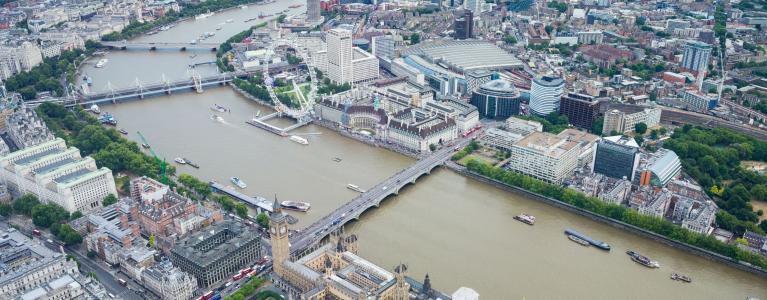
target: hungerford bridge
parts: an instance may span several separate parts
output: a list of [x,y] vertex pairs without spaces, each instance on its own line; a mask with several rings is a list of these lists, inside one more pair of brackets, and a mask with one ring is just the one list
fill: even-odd
[[[57,102],[69,106],[81,105],[87,107],[94,104],[113,103],[133,99],[143,99],[147,97],[159,95],[169,95],[176,92],[194,91],[201,94],[208,87],[223,86],[231,83],[234,79],[247,77],[260,71],[247,72],[243,71],[227,72],[202,76],[191,65],[187,72],[186,78],[173,81],[167,80],[163,74],[163,81],[144,85],[137,77],[133,86],[115,89],[109,82],[105,91],[90,93],[79,91],[71,85],[67,90],[69,96],[60,98],[27,101],[26,104],[35,105],[45,102]],[[298,108],[288,106],[280,101],[273,89],[273,79],[270,73],[281,73],[281,69],[270,68],[268,63],[264,64],[262,71],[264,75],[267,89],[272,102],[281,116],[286,116],[296,119],[305,119],[316,98],[317,86],[317,78],[314,67],[310,64],[311,60],[307,48],[299,46],[292,37],[278,40],[272,44],[271,51],[274,47],[287,45],[294,49],[306,65],[311,79],[310,92],[306,97],[293,82],[299,104]],[[159,46],[174,47],[187,44],[175,43],[138,43],[126,44],[122,41],[104,44],[114,48],[120,48],[129,45],[136,47],[152,44]],[[208,47],[210,44],[195,44],[200,47]],[[266,61],[270,60],[267,56]]]

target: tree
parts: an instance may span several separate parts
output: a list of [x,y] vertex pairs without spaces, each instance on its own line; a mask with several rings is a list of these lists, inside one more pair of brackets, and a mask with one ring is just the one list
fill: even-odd
[[78,244],[82,242],[82,236],[78,232],[71,228],[71,226],[67,224],[64,224],[59,227],[57,237],[61,240],[67,245]]
[[31,213],[33,222],[35,225],[46,228],[50,227],[53,223],[60,223],[69,220],[70,213],[60,206],[54,203],[50,203],[48,204],[43,204],[37,205],[33,208]]
[[117,197],[113,194],[109,194],[104,198],[101,205],[105,207],[111,205],[117,202]]
[[754,199],[760,201],[767,201],[767,186],[764,184],[757,184],[752,187],[750,193],[753,198]]
[[17,213],[22,214],[27,216],[31,216],[32,210],[35,206],[39,205],[40,203],[36,196],[32,194],[26,194],[16,199],[13,203],[13,210]]
[[509,45],[512,45],[517,43],[517,39],[513,36],[508,34],[504,36],[504,42]]
[[596,135],[600,135],[600,136],[604,133],[602,132],[603,128],[604,122],[604,117],[599,117],[594,121],[592,125],[591,132]]
[[6,217],[11,215],[13,211],[13,209],[11,205],[6,203],[0,203],[0,215],[1,215]]
[[148,240],[149,246],[150,248],[154,248],[155,246],[155,236],[152,232],[152,234],[150,234],[149,241]]
[[234,205],[234,209],[237,215],[242,218],[247,218],[248,214],[248,210],[246,205],[245,207],[245,204],[239,202],[235,204]]
[[647,125],[643,122],[642,122],[635,124],[635,132],[638,134],[642,134],[646,133],[647,129]]
[[256,222],[262,227],[268,229],[269,227],[269,223],[270,221],[269,216],[264,213],[259,213],[256,218]]
[[420,35],[417,33],[411,33],[409,41],[410,39],[411,45],[413,45],[418,44],[420,41]]
[[430,151],[435,151],[437,147],[435,144],[430,144],[429,147]]
[[70,216],[70,220],[74,220],[79,218],[83,216],[83,215],[80,211],[77,211],[73,212]]
[[96,257],[97,253],[95,251],[89,250],[87,253],[87,257],[92,259]]

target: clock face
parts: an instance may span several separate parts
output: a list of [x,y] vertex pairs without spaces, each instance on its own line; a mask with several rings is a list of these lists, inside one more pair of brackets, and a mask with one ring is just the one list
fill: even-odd
[[286,227],[284,226],[280,228],[280,233],[283,234],[286,232]]
[[272,234],[276,233],[276,230],[273,226],[271,229]]

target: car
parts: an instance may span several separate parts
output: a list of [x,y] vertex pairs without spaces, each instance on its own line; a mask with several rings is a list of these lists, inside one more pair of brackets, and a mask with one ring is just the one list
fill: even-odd
[[385,186],[381,189],[384,190],[385,190],[389,187]]

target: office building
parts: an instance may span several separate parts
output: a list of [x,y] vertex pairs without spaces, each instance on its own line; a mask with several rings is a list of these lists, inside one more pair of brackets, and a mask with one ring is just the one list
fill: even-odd
[[665,189],[654,189],[646,187],[643,187],[632,196],[630,207],[637,209],[640,214],[647,215],[659,218],[663,218],[670,206],[673,194],[669,191]]
[[481,85],[477,90],[472,93],[471,104],[477,107],[480,117],[485,118],[507,118],[511,116],[520,114],[520,104],[521,100],[520,93],[511,82],[501,79],[496,79]]
[[17,298],[21,300],[64,300],[85,299],[85,290],[82,285],[78,282],[69,274],[65,274],[60,277],[51,280],[34,289],[30,290],[19,296]]
[[526,136],[534,132],[543,132],[543,127],[541,123],[534,121],[521,119],[513,117],[511,117],[506,120],[506,131],[519,134]]
[[676,153],[670,150],[662,148],[655,152],[656,153],[649,154],[647,158],[640,162],[639,171],[639,176],[635,176],[635,181],[638,180],[638,184],[644,186],[652,185],[658,187],[663,187],[670,181],[676,178],[681,171],[681,163]]
[[379,60],[372,54],[357,47],[352,48],[353,55],[351,63],[352,67],[352,72],[351,83],[358,83],[369,82],[378,79],[379,75]]
[[12,298],[17,295],[24,294],[67,274],[72,275],[79,271],[75,260],[68,260],[64,253],[52,251],[46,247],[38,240],[32,240],[15,229],[11,228],[0,232],[0,280],[0,298],[8,297]]
[[600,31],[589,31],[587,32],[578,32],[577,35],[578,43],[583,44],[601,44],[603,40],[603,33]]
[[231,275],[242,269],[252,265],[261,257],[261,245],[260,236],[250,228],[240,222],[228,221],[223,221],[195,234],[189,236],[177,242],[172,251],[170,257],[173,264],[183,271],[195,277],[200,287],[208,287],[216,283],[229,279]]
[[661,113],[661,109],[658,107],[646,108],[648,107],[631,107],[625,106],[618,109],[612,109],[605,113],[602,132],[606,134],[616,134],[629,133],[635,130],[636,124],[642,123],[646,124],[648,128],[652,128],[656,126],[660,123]]
[[473,27],[474,23],[473,12],[470,10],[465,10],[463,16],[455,19],[454,26],[454,38],[463,40],[467,39],[471,39],[473,36]]
[[467,93],[470,93],[478,89],[481,85],[493,80],[492,76],[496,73],[488,70],[473,70],[465,73],[464,75],[466,79],[467,87]]
[[532,82],[530,94],[530,101],[529,103],[530,113],[541,116],[545,116],[553,112],[557,112],[559,110],[560,102],[560,98],[563,93],[565,83],[563,79],[551,76],[541,76],[533,79]]
[[506,152],[511,152],[512,147],[515,143],[524,138],[524,135],[518,133],[514,133],[503,130],[496,128],[488,128],[479,140],[480,144],[487,147]]
[[598,117],[600,110],[600,101],[591,96],[577,93],[566,93],[568,94],[561,96],[559,114],[567,116],[570,124],[586,130],[591,130],[592,124]]
[[401,40],[401,36],[389,35],[381,35],[372,37],[372,51],[373,55],[379,58],[394,58],[396,46],[398,41],[396,40]]
[[335,28],[328,31],[326,35],[327,45],[327,76],[331,81],[342,84],[347,83],[352,81],[352,61],[353,57],[352,46],[352,31],[344,29]]
[[111,170],[103,167],[99,169],[96,164],[95,160],[90,157],[81,157],[78,149],[73,147],[67,148],[65,141],[60,138],[56,139],[23,149],[0,157],[0,179],[8,188],[12,195],[34,194],[42,203],[56,203],[70,212],[80,211],[86,213],[101,206],[102,200],[108,195],[117,193]]
[[511,157],[509,164],[509,168],[518,172],[552,183],[558,184],[571,175],[576,167],[578,162],[578,157],[580,153],[580,148],[577,141],[569,141],[567,138],[554,135],[550,133],[534,132],[516,143],[512,146]]
[[482,11],[482,4],[486,2],[483,0],[464,0],[464,9],[470,11],[474,14],[480,14]]
[[713,226],[718,208],[714,202],[709,200],[699,200],[674,194],[676,201],[674,207],[672,217],[672,221],[681,225],[682,227],[691,231],[707,235],[714,229]]
[[711,45],[702,42],[694,41],[688,41],[685,46],[682,61],[679,67],[690,71],[697,72],[701,71],[705,72],[708,70],[708,66],[712,49]]
[[388,135],[387,139],[392,142],[412,151],[423,152],[430,150],[429,146],[452,141],[458,137],[458,128],[454,119],[427,115],[422,112],[408,109],[400,114],[392,116],[390,120],[387,133]]
[[147,269],[141,273],[141,278],[145,287],[163,300],[185,300],[192,299],[198,287],[196,278],[185,272],[173,266],[171,261],[165,260]]
[[597,195],[598,198],[608,203],[617,205],[621,205],[628,199],[631,194],[631,190],[632,186],[631,181],[627,180],[620,179],[620,180],[615,181],[612,187],[606,187],[602,192]]
[[13,109],[11,113],[6,117],[4,121],[7,132],[11,142],[19,149],[23,149],[32,146],[45,142],[53,140],[54,136],[47,127],[43,120],[38,117],[34,109],[22,105]]
[[709,94],[694,90],[685,90],[681,92],[682,103],[683,101],[685,104],[687,109],[692,111],[704,113],[715,108],[719,103],[717,94]]
[[634,175],[639,164],[640,156],[639,145],[635,142],[633,138],[621,136],[606,137],[597,143],[596,153],[594,157],[593,168],[593,172],[605,175],[613,178],[620,179],[624,178],[630,181],[634,181]]
[[320,21],[321,19],[320,4],[320,0],[307,0],[307,7],[306,18],[307,22],[311,23],[315,23]]

